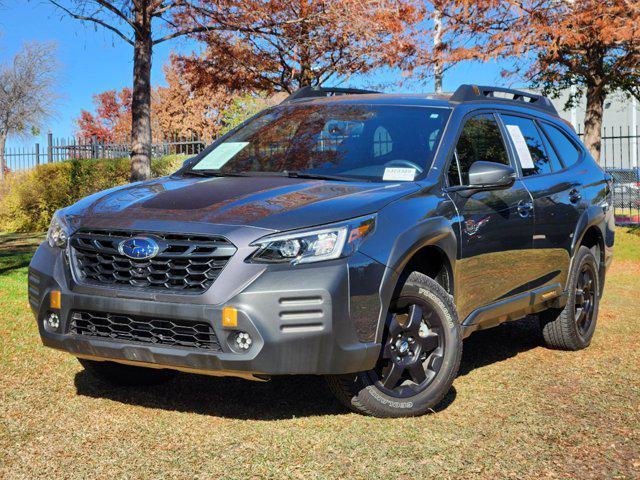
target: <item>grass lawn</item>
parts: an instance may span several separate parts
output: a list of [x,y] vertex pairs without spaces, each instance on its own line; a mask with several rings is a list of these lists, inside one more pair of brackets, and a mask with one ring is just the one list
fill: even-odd
[[27,262],[41,236],[0,234],[0,478],[350,478],[640,478],[640,235],[619,228],[617,235],[617,255],[609,274],[595,337],[589,349],[579,352],[562,352],[543,349],[535,323],[529,319],[474,334],[465,341],[461,372],[440,411],[420,418],[393,420],[374,419],[347,412],[334,401],[319,378],[307,377],[283,378],[264,383],[181,374],[177,379],[162,387],[114,389],[88,376],[72,356],[42,347],[26,297]]

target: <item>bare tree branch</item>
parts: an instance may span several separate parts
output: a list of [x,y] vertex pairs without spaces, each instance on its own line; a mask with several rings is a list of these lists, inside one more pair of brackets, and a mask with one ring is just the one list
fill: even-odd
[[110,11],[120,18],[128,24],[135,30],[137,30],[137,26],[120,10],[111,3],[105,0],[92,0]]
[[128,43],[133,46],[134,42],[117,28],[109,24],[102,20],[92,17],[77,14],[68,9],[60,4],[54,0],[49,0],[53,5],[62,10],[66,13],[73,18],[82,21],[87,21],[95,23],[113,32],[119,36]]

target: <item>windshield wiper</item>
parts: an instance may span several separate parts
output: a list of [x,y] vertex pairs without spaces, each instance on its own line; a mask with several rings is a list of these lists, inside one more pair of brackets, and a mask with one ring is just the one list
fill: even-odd
[[365,179],[359,179],[343,176],[309,173],[292,170],[285,170],[281,172],[221,172],[213,170],[188,170],[182,173],[186,175],[205,177],[256,177],[279,176],[283,176],[291,178],[312,179],[326,180],[347,182],[360,181],[372,181]]
[[355,181],[355,179],[350,177],[333,175],[318,174],[314,173],[309,173],[297,171],[286,170],[282,172],[282,174],[291,178],[315,179],[328,180],[338,181],[349,182]]
[[236,172],[226,173],[210,170],[187,170],[182,174],[185,175],[204,177],[239,177],[252,176],[249,174],[240,172]]

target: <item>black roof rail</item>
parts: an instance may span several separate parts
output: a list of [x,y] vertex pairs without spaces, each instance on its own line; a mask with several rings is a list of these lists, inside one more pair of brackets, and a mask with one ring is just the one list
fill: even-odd
[[[518,90],[500,87],[481,86],[475,85],[463,84],[456,90],[450,98],[451,101],[463,103],[467,102],[485,100],[513,103],[524,103],[528,106],[536,108],[555,116],[559,116],[557,110],[548,98],[544,96]],[[494,96],[496,92],[513,95],[511,98]]]
[[320,98],[343,95],[366,94],[370,94],[381,93],[376,91],[359,89],[310,86],[304,86],[291,94],[280,103],[283,104],[298,100],[312,98]]

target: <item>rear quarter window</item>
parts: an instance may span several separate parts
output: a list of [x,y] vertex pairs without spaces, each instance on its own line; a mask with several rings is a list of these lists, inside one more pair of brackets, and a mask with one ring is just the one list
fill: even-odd
[[567,135],[558,128],[550,124],[544,122],[540,122],[541,127],[547,136],[564,165],[568,167],[576,163],[580,158],[581,153],[577,146],[567,137]]

